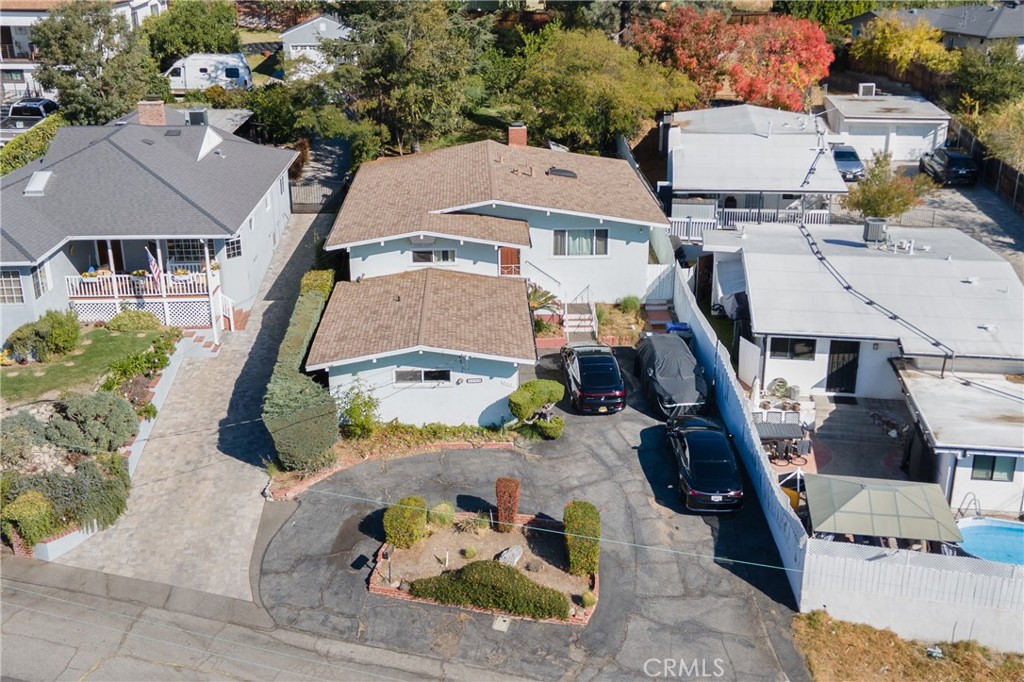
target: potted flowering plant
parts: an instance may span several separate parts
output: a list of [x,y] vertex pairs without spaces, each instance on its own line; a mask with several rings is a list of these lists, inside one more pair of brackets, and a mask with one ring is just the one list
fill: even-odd
[[178,268],[175,269],[172,273],[172,279],[177,282],[186,282],[192,280],[192,273],[184,268]]

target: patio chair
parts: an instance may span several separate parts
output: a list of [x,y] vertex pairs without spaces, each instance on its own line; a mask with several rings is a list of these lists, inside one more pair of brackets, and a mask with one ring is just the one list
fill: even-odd
[[788,411],[783,414],[783,423],[790,424],[800,424],[800,413],[796,411]]
[[772,410],[765,413],[765,422],[771,424],[779,424],[783,423],[783,412],[776,410]]

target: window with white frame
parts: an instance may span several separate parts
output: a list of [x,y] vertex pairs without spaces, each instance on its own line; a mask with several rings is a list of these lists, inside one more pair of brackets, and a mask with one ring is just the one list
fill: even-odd
[[283,195],[285,191],[285,179],[283,175],[279,178],[279,193]]
[[242,242],[240,236],[237,235],[225,241],[225,254],[227,259],[231,259],[239,257],[242,255]]
[[568,230],[554,230],[554,256],[603,256],[608,254],[608,229],[570,229]]
[[454,264],[456,261],[456,253],[454,249],[446,250],[417,250],[412,252],[412,262],[415,264]]
[[816,341],[812,339],[789,338],[783,337],[772,337],[770,345],[770,357],[777,359],[806,360],[812,360],[815,358],[816,346]]
[[12,270],[4,270],[0,272],[0,303],[13,304],[24,303],[24,296],[21,281],[20,272]]
[[1016,458],[1012,457],[981,455],[973,455],[971,480],[982,480],[998,482],[1012,482],[1014,477]]
[[421,384],[451,383],[451,370],[429,369],[396,369],[394,375],[394,384],[406,384],[410,385]]
[[[167,258],[170,261],[181,262],[204,262],[204,257],[203,240],[194,239],[167,240]],[[215,252],[213,246],[213,240],[207,240],[207,245],[211,259]]]
[[33,267],[31,271],[35,298],[39,299],[52,288],[51,286],[48,267],[45,263],[37,267]]
[[270,209],[270,199],[269,192],[268,194],[264,196],[264,205],[265,211],[269,211]]

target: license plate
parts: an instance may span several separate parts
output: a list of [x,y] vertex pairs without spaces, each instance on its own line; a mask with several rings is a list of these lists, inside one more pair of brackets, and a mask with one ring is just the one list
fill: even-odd
[[711,497],[711,501],[714,502],[720,502],[724,499],[722,495],[712,495]]
[[601,406],[598,408],[598,412],[601,413],[607,412],[607,407],[605,406]]

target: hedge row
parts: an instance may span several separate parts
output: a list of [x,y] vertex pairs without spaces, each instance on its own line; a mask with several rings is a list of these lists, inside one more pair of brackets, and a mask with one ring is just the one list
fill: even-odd
[[574,575],[589,575],[598,573],[600,551],[600,537],[601,533],[600,514],[594,505],[585,501],[573,500],[566,506],[563,521],[570,573]]
[[5,343],[19,358],[27,360],[33,358],[41,362],[45,362],[69,352],[76,347],[80,334],[80,327],[76,313],[72,310],[65,311],[49,310],[37,320],[18,327],[8,338]]
[[290,470],[311,471],[323,467],[331,461],[330,449],[338,438],[337,406],[328,390],[301,371],[308,348],[326,304],[325,282],[334,280],[333,271],[313,271],[304,276],[302,286],[304,290],[299,296],[283,339],[263,404],[263,420],[274,442],[279,461],[284,468]]
[[535,583],[514,567],[503,565],[495,561],[476,561],[456,570],[437,576],[413,581],[409,592],[414,596],[448,604],[498,610],[515,615],[539,619],[554,618],[565,620],[569,615],[569,602],[565,595],[558,591]]
[[426,534],[427,510],[427,503],[422,497],[410,496],[401,499],[386,509],[383,518],[383,523],[386,541],[399,548],[408,549],[414,546],[416,542]]
[[51,115],[25,133],[18,136],[4,146],[0,151],[0,175],[5,175],[45,155],[51,142],[59,127],[67,124],[59,115]]

